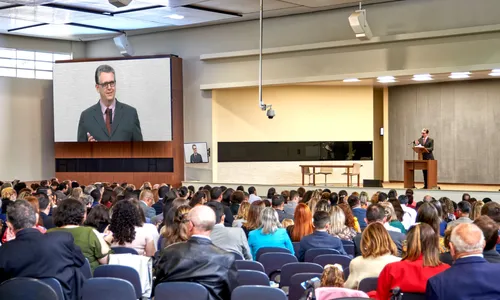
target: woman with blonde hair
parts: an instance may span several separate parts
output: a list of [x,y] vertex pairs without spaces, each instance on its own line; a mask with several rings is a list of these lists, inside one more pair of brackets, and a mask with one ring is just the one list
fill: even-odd
[[188,236],[188,222],[189,224],[188,214],[191,209],[190,205],[182,205],[174,209],[173,207],[167,216],[168,220],[169,226],[165,226],[166,230],[163,234],[163,239],[161,245],[161,249],[173,244],[187,241],[189,237]]
[[387,223],[393,228],[396,229],[392,231],[398,231],[404,234],[407,232],[401,222],[397,219],[397,216],[393,206],[390,202],[379,202],[379,203],[384,209],[385,215],[387,219]]
[[281,228],[281,224],[279,223],[277,214],[273,208],[267,207],[262,210],[260,217],[260,224],[259,228],[250,232],[248,238],[248,243],[254,260],[257,260],[257,253],[260,248],[267,247],[276,247],[288,249],[291,254],[295,254],[292,243],[285,229]]
[[315,210],[316,212],[316,207],[319,200],[317,199],[319,198],[311,198],[308,203],[307,203],[312,214],[313,216],[314,214]]
[[349,268],[350,274],[348,279],[345,284],[345,287],[353,289],[357,289],[361,280],[371,277],[378,277],[383,268],[390,263],[402,260],[398,256],[397,248],[383,224],[376,222],[366,227],[362,234],[360,245],[362,256],[355,257],[351,262]]
[[346,226],[346,216],[342,208],[338,205],[332,207],[330,214],[331,222],[331,226],[329,232],[329,234],[342,240],[352,241],[357,234],[355,230],[352,227]]
[[481,209],[483,208],[484,204],[485,203],[481,200],[480,200],[476,202],[472,205],[472,212],[470,218],[473,220],[475,220],[481,216]]
[[242,202],[239,207],[237,215],[236,215],[232,225],[234,227],[239,227],[241,228],[244,223],[246,223],[251,204],[247,202]]
[[283,219],[283,221],[281,223],[283,228],[287,228],[287,227],[295,225],[294,224],[294,220],[292,219]]
[[5,187],[1,192],[1,209],[0,214],[1,214],[0,218],[4,221],[6,220],[6,216],[7,206],[14,202],[17,198],[17,194],[15,190],[11,187]]

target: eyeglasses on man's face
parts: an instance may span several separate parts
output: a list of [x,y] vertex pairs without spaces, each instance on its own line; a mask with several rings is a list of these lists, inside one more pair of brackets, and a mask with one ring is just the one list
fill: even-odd
[[98,85],[102,88],[114,88],[116,86],[116,82],[114,81],[109,81],[111,82],[106,82],[99,84]]

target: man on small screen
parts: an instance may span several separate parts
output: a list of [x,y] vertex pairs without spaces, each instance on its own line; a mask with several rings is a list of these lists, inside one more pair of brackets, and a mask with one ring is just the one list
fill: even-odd
[[143,141],[139,118],[135,108],[126,104],[117,101],[115,97],[116,91],[116,82],[115,71],[110,65],[100,65],[95,72],[95,87],[100,96],[99,102],[83,111],[79,119],[77,142],[121,141]]
[[193,153],[190,157],[190,163],[202,163],[203,161],[202,157],[197,151],[197,147],[194,143],[192,146]]

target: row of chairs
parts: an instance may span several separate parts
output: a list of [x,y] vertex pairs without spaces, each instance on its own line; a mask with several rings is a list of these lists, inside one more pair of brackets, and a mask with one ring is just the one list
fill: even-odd
[[[353,242],[351,241],[341,240],[345,251],[347,254],[352,256],[353,258],[355,255],[355,246]],[[296,255],[298,255],[298,254],[300,247],[300,242],[293,242],[293,247]],[[327,249],[336,253],[330,253],[333,254],[340,254],[340,252],[334,249]],[[309,261],[306,259],[308,259],[306,255],[305,260],[305,261]],[[257,254],[257,260],[258,258],[258,252]],[[323,249],[325,248],[320,248]],[[326,254],[328,253],[323,253]]]

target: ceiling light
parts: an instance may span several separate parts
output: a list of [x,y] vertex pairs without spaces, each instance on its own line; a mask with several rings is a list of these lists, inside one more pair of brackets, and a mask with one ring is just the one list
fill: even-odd
[[500,76],[500,69],[494,69],[490,72],[492,73],[489,73],[489,76]]
[[395,77],[391,76],[380,76],[382,77],[378,77],[377,80],[380,83],[391,83],[396,82]]
[[412,80],[417,81],[428,81],[433,80],[431,75],[429,74],[416,74],[415,76],[414,74]]
[[342,81],[348,83],[353,82],[358,82],[362,81],[357,78],[347,78],[349,79],[345,79]]
[[165,17],[173,19],[178,20],[184,19],[184,16],[177,14],[170,14],[172,15],[168,15]]
[[469,72],[452,72],[449,78],[454,79],[462,79],[469,78],[471,73]]

